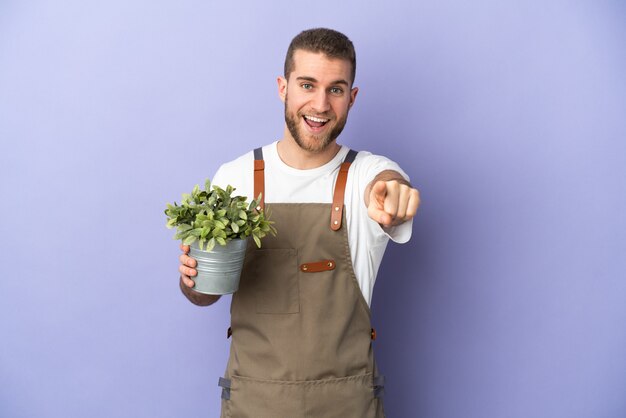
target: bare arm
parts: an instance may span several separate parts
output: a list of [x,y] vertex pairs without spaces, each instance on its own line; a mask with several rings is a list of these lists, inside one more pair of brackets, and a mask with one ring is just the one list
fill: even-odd
[[420,202],[420,198],[418,190],[412,187],[410,183],[398,172],[391,170],[386,170],[379,173],[370,183],[366,188],[364,196],[364,202],[368,210],[368,215],[374,220],[384,227],[399,225],[413,218],[416,212]]
[[180,247],[183,252],[179,258],[181,263],[179,267],[180,274],[180,288],[182,292],[189,301],[198,306],[207,306],[216,302],[222,296],[218,295],[209,295],[197,292],[193,290],[195,283],[192,278],[197,275],[197,271],[195,269],[197,263],[196,260],[188,256],[189,250],[189,246],[181,245]]

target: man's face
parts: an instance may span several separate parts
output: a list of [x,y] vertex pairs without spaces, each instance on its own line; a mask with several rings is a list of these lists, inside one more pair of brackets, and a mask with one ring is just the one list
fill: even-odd
[[350,107],[354,102],[358,89],[351,87],[351,64],[348,60],[329,58],[323,54],[300,50],[296,50],[294,54],[294,69],[289,76],[288,80],[282,77],[278,78],[279,94],[285,105],[285,119],[288,130],[295,141],[301,148],[307,151],[317,153],[324,151],[341,133],[345,125]]

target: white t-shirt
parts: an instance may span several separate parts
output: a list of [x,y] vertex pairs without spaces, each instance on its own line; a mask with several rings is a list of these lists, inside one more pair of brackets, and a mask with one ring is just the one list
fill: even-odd
[[[407,176],[396,163],[384,157],[360,150],[350,167],[347,180],[344,202],[346,209],[347,232],[354,271],[365,300],[370,305],[376,277],[389,238],[398,243],[405,243],[410,239],[412,228],[412,221],[406,222],[398,226],[384,229],[368,216],[364,200],[365,189],[378,173],[385,170],[393,170],[399,172],[409,181]],[[277,154],[277,141],[263,147],[263,158],[265,162],[265,203],[332,203],[334,188],[339,169],[350,148],[343,146],[334,158],[324,165],[313,169],[304,170],[296,169],[285,164]],[[236,195],[246,196],[251,201],[254,197],[253,163],[254,155],[251,151],[238,158],[221,166],[213,178],[212,183],[224,188],[229,184],[236,189]]]

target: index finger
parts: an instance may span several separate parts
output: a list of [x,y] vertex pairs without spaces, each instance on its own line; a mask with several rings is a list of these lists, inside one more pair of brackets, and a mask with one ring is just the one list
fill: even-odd
[[387,193],[384,200],[384,211],[389,214],[392,218],[396,216],[398,209],[400,193],[400,187],[398,183],[394,181],[390,181],[386,183]]
[[190,246],[188,245],[186,245],[180,244],[180,248],[182,252],[183,251],[186,254],[188,254],[190,250]]

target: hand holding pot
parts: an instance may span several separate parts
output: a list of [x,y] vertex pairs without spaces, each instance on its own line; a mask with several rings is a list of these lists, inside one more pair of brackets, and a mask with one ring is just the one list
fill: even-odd
[[180,248],[183,253],[179,258],[181,264],[179,267],[179,271],[181,274],[181,278],[183,282],[187,287],[192,288],[195,286],[195,282],[191,278],[197,276],[197,271],[195,268],[197,264],[196,260],[187,255],[190,250],[190,246],[181,244]]
[[180,288],[185,296],[193,303],[199,306],[205,306],[213,304],[220,299],[220,295],[209,295],[196,292],[193,288],[195,287],[195,281],[191,278],[197,276],[197,261],[193,258],[187,255],[190,251],[190,246],[186,245],[181,245],[180,248],[183,253],[179,258],[180,262],[179,270],[180,274]]

